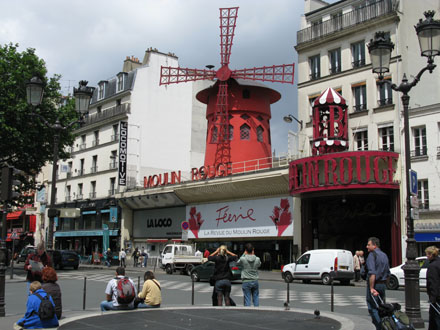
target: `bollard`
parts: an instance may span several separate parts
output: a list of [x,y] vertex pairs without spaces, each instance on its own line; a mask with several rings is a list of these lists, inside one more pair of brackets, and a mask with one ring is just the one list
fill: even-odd
[[191,275],[192,285],[192,303],[190,304],[194,305],[194,280],[192,276]]
[[334,312],[334,283],[332,279],[331,284],[331,312]]
[[83,310],[85,310],[86,306],[86,283],[87,277],[84,277],[84,281],[83,296]]
[[287,282],[287,302],[289,305],[290,301],[290,284],[291,283]]
[[140,290],[140,276],[138,276],[138,284],[137,291],[139,294]]

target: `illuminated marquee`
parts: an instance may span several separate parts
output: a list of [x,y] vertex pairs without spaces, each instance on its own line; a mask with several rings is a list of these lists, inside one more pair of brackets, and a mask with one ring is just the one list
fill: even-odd
[[289,190],[292,195],[309,192],[328,190],[364,188],[376,188],[399,189],[399,184],[394,178],[397,167],[399,155],[393,152],[371,151],[359,151],[355,152],[347,152],[326,154],[319,156],[310,157],[292,161],[289,165]]

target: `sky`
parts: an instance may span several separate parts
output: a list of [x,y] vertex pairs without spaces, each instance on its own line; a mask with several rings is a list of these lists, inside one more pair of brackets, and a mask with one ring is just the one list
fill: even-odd
[[[71,93],[80,80],[88,80],[90,86],[96,86],[97,82],[115,76],[121,69],[126,56],[133,56],[142,60],[146,49],[153,47],[164,53],[172,52],[178,56],[180,66],[203,69],[207,64],[214,64],[217,70],[220,66],[219,8],[239,7],[229,68],[236,69],[258,67],[266,65],[291,64],[297,62],[296,43],[296,32],[300,27],[300,18],[304,11],[304,0],[106,0],[72,1],[50,0],[0,0],[0,44],[18,43],[21,50],[35,47],[37,55],[45,61],[50,76],[61,74],[62,94]],[[288,130],[297,131],[297,123],[289,124],[284,122],[282,117],[288,114],[297,115],[297,93],[295,72],[295,84],[265,83],[269,87],[281,92],[281,100],[272,105],[271,131],[272,135],[272,148],[278,155],[287,153]]]

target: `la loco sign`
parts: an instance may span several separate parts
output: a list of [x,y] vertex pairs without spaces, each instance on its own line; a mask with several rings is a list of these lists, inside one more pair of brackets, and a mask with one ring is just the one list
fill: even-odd
[[395,178],[399,155],[393,152],[373,151],[358,151],[356,152],[344,152],[327,154],[300,159],[291,162],[289,166],[289,190],[292,195],[308,192],[312,192],[325,190],[348,189],[371,188],[399,189],[399,183]]

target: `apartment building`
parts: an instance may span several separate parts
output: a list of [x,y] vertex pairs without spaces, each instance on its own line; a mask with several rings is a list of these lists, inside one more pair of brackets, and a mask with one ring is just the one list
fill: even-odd
[[[150,48],[146,51],[142,62],[136,57],[127,57],[120,72],[110,78],[99,82],[93,94],[89,111],[84,123],[74,132],[77,136],[74,143],[70,146],[71,158],[58,162],[56,190],[56,205],[60,208],[76,208],[78,213],[56,219],[55,242],[56,248],[65,248],[78,250],[85,254],[108,247],[115,251],[120,248],[121,209],[114,195],[143,186],[143,177],[170,171],[169,165],[180,169],[183,177],[188,177],[191,168],[203,166],[205,145],[206,123],[204,106],[195,99],[195,94],[207,84],[205,82],[189,83],[176,86],[159,86],[160,72],[161,66],[179,66],[177,55],[161,53],[156,49]],[[46,178],[46,184],[50,186],[50,179]],[[50,196],[51,192],[49,188],[46,196]]]
[[[392,91],[388,84],[378,84],[376,75],[372,73],[367,45],[377,31],[384,31],[395,45],[391,58],[390,73],[384,77],[397,84],[401,82],[405,72],[410,81],[427,63],[425,57],[421,57],[416,33],[414,27],[423,16],[425,10],[440,10],[440,0],[419,1],[403,0],[343,0],[330,4],[320,0],[305,0],[305,13],[301,20],[301,28],[297,33],[298,71],[298,116],[305,124],[299,135],[299,150],[302,157],[312,156],[313,125],[312,118],[313,101],[330,86],[346,100],[348,107],[348,151],[388,151],[400,154],[400,164],[395,177],[402,183],[399,195],[391,198],[394,209],[399,208],[385,224],[386,234],[382,231],[383,241],[390,241],[390,234],[395,241],[388,248],[389,252],[401,246],[404,258],[406,225],[405,221],[406,207],[403,125],[402,105],[399,93]],[[439,86],[440,70],[434,70],[433,74],[425,73],[418,85],[410,93],[410,119],[412,166],[418,173],[419,184],[420,220],[415,221],[416,234],[429,231],[431,235],[418,239],[419,253],[423,251],[424,246],[436,241],[440,230],[439,162],[438,157],[440,106]],[[377,207],[383,191],[371,191],[371,206]],[[341,200],[346,200],[345,196],[357,194],[361,196],[366,192],[340,191]],[[374,211],[371,216],[358,226],[366,227],[374,224]],[[364,237],[354,232],[348,234],[360,240],[363,249]],[[319,241],[319,228],[315,227],[313,237]],[[374,236],[381,236],[380,227]],[[400,253],[395,252],[394,257],[400,257]],[[394,226],[397,231],[387,229]]]

